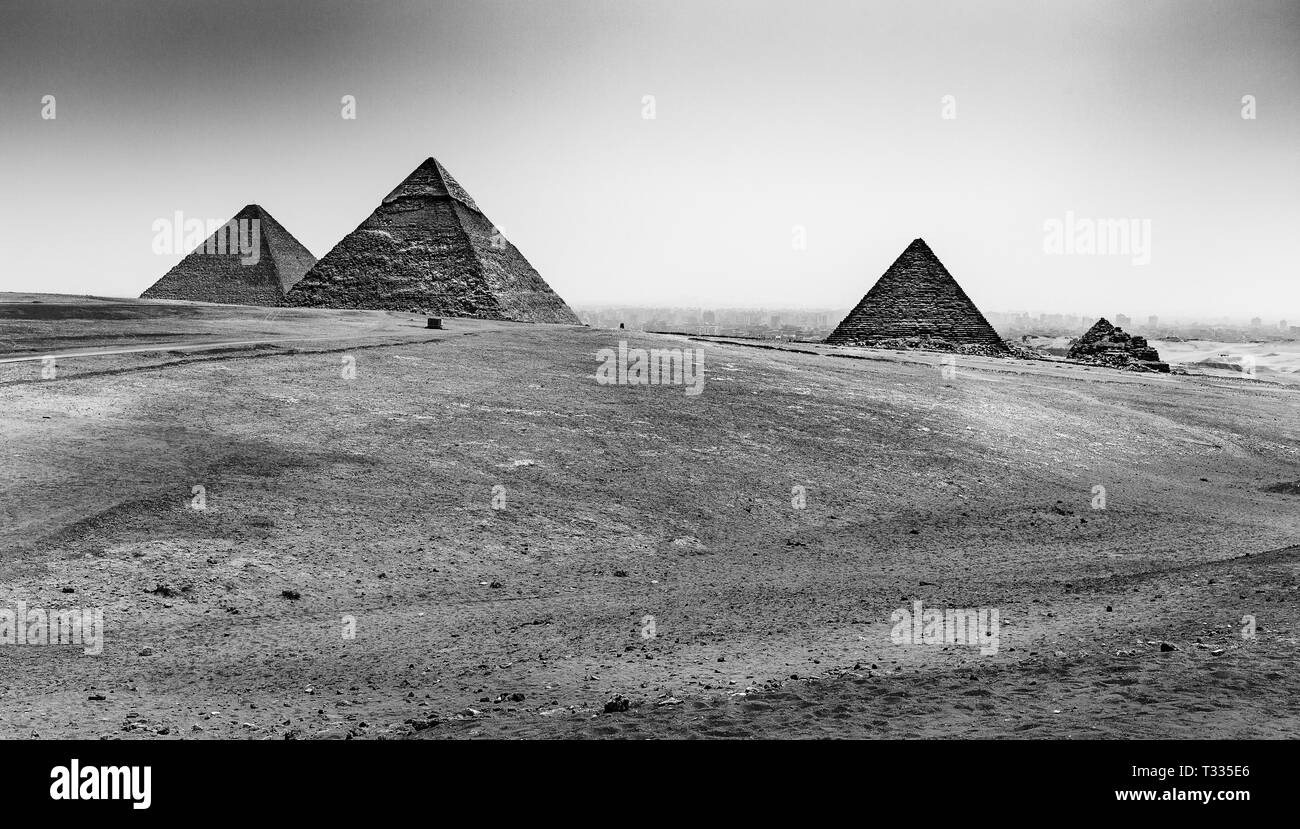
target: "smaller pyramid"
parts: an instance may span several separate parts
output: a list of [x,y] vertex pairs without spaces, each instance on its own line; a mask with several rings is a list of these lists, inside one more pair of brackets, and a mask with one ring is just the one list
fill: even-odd
[[825,341],[829,344],[922,349],[1003,355],[1010,353],[1008,347],[922,238],[916,238],[899,256]]
[[1068,359],[1105,365],[1131,370],[1169,372],[1169,365],[1161,361],[1157,350],[1149,346],[1145,337],[1131,335],[1116,327],[1103,317],[1098,320],[1084,335],[1073,341],[1067,355]]
[[[316,262],[315,257],[275,219],[259,205],[251,204],[244,208],[142,294],[141,298],[185,300],[216,303],[273,306],[279,305],[286,294]],[[246,246],[256,244],[257,256],[240,253],[240,243]]]
[[1102,317],[1081,337],[1072,342],[1075,348],[1081,345],[1095,343],[1108,338],[1116,331],[1122,331],[1122,329],[1118,329],[1105,318]]
[[430,156],[397,185],[356,229],[329,250],[285,299],[290,306],[403,311],[446,317],[467,317],[525,322],[579,324],[578,318],[514,245],[504,238],[470,196],[441,163]]

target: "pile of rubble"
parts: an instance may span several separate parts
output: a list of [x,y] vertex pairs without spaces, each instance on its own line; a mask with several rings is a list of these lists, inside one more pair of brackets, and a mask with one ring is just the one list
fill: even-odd
[[1144,337],[1131,335],[1101,318],[1081,337],[1072,341],[1068,354],[1068,359],[1105,365],[1127,370],[1171,372],[1168,363],[1162,362],[1156,349],[1150,347]]
[[1007,356],[1009,345],[1004,341],[1001,348],[990,343],[974,343],[960,342],[949,338],[928,337],[919,337],[880,338],[871,341],[871,347],[883,349],[902,350],[925,350],[977,356],[1003,357]]

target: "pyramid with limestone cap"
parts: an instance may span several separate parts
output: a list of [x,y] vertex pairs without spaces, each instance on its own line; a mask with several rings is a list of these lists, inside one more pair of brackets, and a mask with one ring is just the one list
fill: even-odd
[[298,306],[409,311],[441,316],[578,324],[578,318],[521,254],[490,222],[467,192],[436,159],[430,157],[393,189],[361,224],[329,251],[286,297],[285,304]]

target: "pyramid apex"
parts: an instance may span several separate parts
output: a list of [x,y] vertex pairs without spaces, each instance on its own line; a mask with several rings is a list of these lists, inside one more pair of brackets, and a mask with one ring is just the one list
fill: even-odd
[[457,201],[476,212],[481,212],[478,207],[445,167],[432,155],[421,162],[382,202],[387,203],[400,198],[450,198]]
[[919,255],[928,258],[933,258],[937,260],[937,256],[932,249],[923,238],[917,237],[907,246],[902,255]]

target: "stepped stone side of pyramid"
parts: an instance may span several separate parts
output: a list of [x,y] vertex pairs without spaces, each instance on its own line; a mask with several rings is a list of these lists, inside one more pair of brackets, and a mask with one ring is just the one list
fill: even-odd
[[1004,355],[1010,353],[1006,344],[922,239],[912,242],[825,341],[830,344],[923,349]]
[[436,160],[430,158],[392,191],[372,214],[322,258],[285,298],[285,305],[406,311],[441,316],[578,324],[577,317],[512,244],[498,234],[470,196]]
[[500,304],[479,275],[480,265],[456,214],[456,204],[450,200],[383,205],[317,263],[284,299],[286,305],[423,312],[444,316],[501,318]]
[[1070,359],[1137,371],[1170,372],[1169,364],[1161,361],[1157,350],[1149,346],[1145,337],[1131,335],[1116,327],[1103,317],[1079,338],[1072,341],[1067,357]]
[[[184,258],[142,294],[141,298],[182,300],[232,304],[275,306],[281,303],[285,295],[315,263],[315,257],[268,213],[257,205],[248,205],[225,226]],[[257,261],[244,264],[244,255],[227,243],[226,253],[208,252],[217,250],[216,238],[227,233],[230,225],[243,220],[257,220],[259,241]]]
[[462,226],[480,263],[482,275],[492,295],[496,297],[504,318],[549,323],[580,324],[577,316],[550,287],[515,246],[502,236],[483,214],[465,209],[458,205],[457,210]]
[[274,262],[281,286],[281,298],[297,284],[316,263],[316,257],[269,214],[263,213],[262,233],[264,242]]

